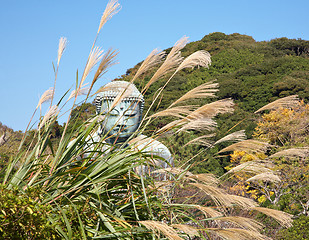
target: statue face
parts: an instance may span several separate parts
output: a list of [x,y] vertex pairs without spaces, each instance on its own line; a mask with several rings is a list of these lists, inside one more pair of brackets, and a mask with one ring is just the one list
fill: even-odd
[[127,138],[131,136],[137,129],[140,123],[140,118],[141,114],[138,102],[126,101],[122,101],[117,104],[110,112],[109,109],[113,101],[109,100],[102,100],[101,112],[106,115],[102,124],[103,131],[109,135],[109,136],[121,138]]

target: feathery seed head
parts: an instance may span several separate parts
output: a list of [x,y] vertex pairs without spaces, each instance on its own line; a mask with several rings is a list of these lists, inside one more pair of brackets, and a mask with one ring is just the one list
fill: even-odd
[[163,51],[157,50],[159,49],[154,49],[143,62],[140,67],[131,81],[132,82],[136,81],[134,80],[136,79],[144,73],[156,65],[162,62],[163,57],[165,56],[165,52]]
[[82,86],[84,81],[88,75],[92,70],[95,65],[102,59],[102,56],[103,50],[102,50],[98,47],[94,47],[92,51],[90,53],[89,58],[84,70],[81,81],[79,86],[81,87]]
[[101,18],[99,27],[97,33],[99,33],[105,23],[110,19],[116,14],[120,11],[121,7],[117,0],[112,0],[110,1],[109,1],[105,9]]
[[39,123],[38,129],[41,129],[46,123],[51,122],[51,121],[59,112],[58,107],[57,105],[53,105],[48,111],[43,118],[43,119],[40,124]]
[[183,61],[183,57],[181,57],[181,53],[180,50],[186,45],[188,41],[188,37],[184,37],[177,41],[176,43],[167,56],[165,61],[164,62],[159,68],[146,85],[142,91],[143,92],[145,92],[150,86],[152,84],[160,78],[166,74],[172,71]]
[[67,45],[67,39],[65,37],[61,37],[59,41],[58,53],[57,58],[57,66],[59,66],[60,60]]
[[84,87],[89,84],[87,83],[83,85],[82,84],[81,88],[80,88],[76,90],[75,89],[73,90],[72,91],[67,101],[68,101],[72,98],[74,97],[74,98],[78,96],[85,95],[86,95],[89,89],[89,87]]
[[188,68],[192,68],[192,70],[195,66],[202,67],[208,67],[211,63],[211,58],[210,54],[206,51],[202,50],[195,52],[186,58],[179,66],[176,71],[177,72],[183,69]]
[[215,93],[216,91],[217,93],[219,84],[212,81],[211,82],[202,84],[195,88],[191,90],[185,94],[173,103],[172,103],[170,107],[180,102],[190,99],[200,98],[211,97],[215,97]]
[[51,100],[51,99],[53,95],[53,88],[50,88],[44,92],[40,99],[36,108],[36,109],[40,107],[41,109],[41,105],[45,102]]
[[299,105],[299,100],[298,95],[293,95],[289,96],[286,97],[282,98],[281,98],[272,102],[261,108],[254,112],[257,113],[266,110],[272,110],[280,108],[291,108]]

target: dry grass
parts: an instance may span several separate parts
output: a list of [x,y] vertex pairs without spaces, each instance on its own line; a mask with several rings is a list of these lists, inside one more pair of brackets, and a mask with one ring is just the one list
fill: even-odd
[[231,202],[227,194],[224,189],[221,189],[215,186],[211,186],[206,184],[196,183],[189,183],[189,185],[196,187],[201,190],[213,200],[217,207],[218,206],[225,206],[223,207],[231,206]]
[[36,109],[40,108],[41,110],[41,105],[46,102],[51,100],[54,92],[54,88],[50,88],[44,92],[41,97],[36,108]]
[[186,58],[179,66],[176,71],[177,72],[183,69],[188,68],[192,68],[192,70],[195,66],[204,67],[209,67],[209,66],[211,63],[211,58],[210,54],[206,51],[202,50],[195,52]]
[[272,182],[277,183],[281,181],[280,177],[271,172],[263,172],[265,173],[261,173],[254,176],[246,180],[248,182],[257,181],[261,181]]
[[68,101],[73,98],[76,98],[77,96],[86,95],[88,93],[89,89],[90,88],[85,86],[88,84],[83,84],[85,85],[81,86],[82,87],[76,90],[75,89],[73,90],[72,91],[67,101]]
[[60,61],[64,51],[67,45],[67,41],[68,42],[66,38],[65,37],[61,37],[59,41],[58,51],[57,58],[57,66],[59,66]]
[[218,89],[219,84],[212,81],[207,83],[202,84],[195,88],[191,90],[185,94],[177,100],[176,101],[172,103],[170,107],[179,103],[186,100],[200,98],[212,97],[216,97],[215,94],[218,90],[217,87]]
[[196,110],[188,116],[189,119],[193,119],[210,118],[214,117],[219,114],[230,113],[231,113],[235,110],[233,108],[234,104],[232,99],[223,99],[204,105]]
[[229,195],[225,196],[230,200],[231,203],[236,205],[242,208],[243,209],[248,210],[252,208],[257,206],[258,204],[253,200],[249,198],[244,197],[236,195]]
[[134,76],[131,81],[131,83],[133,82],[144,73],[158,64],[162,62],[162,60],[166,53],[163,51],[157,50],[159,49],[154,49],[147,57],[143,62],[138,70]]
[[245,172],[257,174],[264,173],[272,173],[272,170],[267,167],[264,162],[256,161],[248,161],[250,162],[245,162],[239,165],[238,165],[230,170],[226,173],[224,174],[229,174],[239,172]]
[[205,184],[213,186],[217,186],[219,184],[219,180],[218,179],[214,174],[208,173],[203,173],[201,174],[196,174],[191,177],[191,179],[197,180]]
[[83,85],[84,81],[97,63],[102,59],[103,55],[103,50],[102,50],[98,47],[94,47],[90,53],[89,56],[89,58],[85,67],[80,83],[80,88]]
[[234,224],[238,227],[246,229],[253,231],[261,231],[264,226],[264,225],[256,221],[256,220],[244,217],[236,216],[224,216],[226,217],[221,217],[217,219],[218,220],[220,226],[220,222],[229,222]]
[[292,216],[294,216],[285,212],[276,210],[274,209],[259,207],[255,207],[251,209],[254,210],[255,210],[269,216],[273,218],[281,225],[287,228],[292,226]]
[[59,111],[57,106],[55,105],[53,105],[47,112],[38,126],[38,129],[42,128],[42,127],[57,115]]
[[162,222],[155,221],[149,220],[145,220],[147,221],[139,221],[139,223],[143,225],[148,229],[156,233],[158,238],[160,238],[160,233],[164,235],[166,237],[171,240],[183,240],[183,238],[179,237],[178,234],[173,228]]
[[163,76],[172,71],[176,69],[176,67],[184,60],[182,59],[180,50],[186,45],[188,41],[188,37],[184,37],[177,41],[176,43],[167,56],[165,61],[164,62],[155,73],[145,86],[141,93],[143,93],[155,82]]
[[191,226],[183,224],[172,224],[171,226],[178,229],[183,232],[189,235],[190,237],[199,236],[199,234],[198,229],[195,228]]
[[213,146],[213,142],[208,140],[210,138],[215,136],[215,134],[207,134],[209,135],[204,135],[196,138],[190,141],[184,145],[184,147],[190,144],[196,144],[204,146],[211,147]]
[[309,156],[309,148],[292,148],[284,150],[283,150],[274,154],[268,157],[270,158],[283,157],[281,156],[288,157],[296,157],[305,158]]
[[214,145],[224,142],[237,142],[245,140],[246,138],[245,130],[242,130],[235,132],[224,137],[214,143]]
[[185,106],[180,106],[166,109],[162,111],[156,113],[148,117],[149,118],[160,117],[171,116],[181,118],[186,118],[184,117],[192,113],[193,109],[197,106],[191,105],[187,105]]
[[259,232],[248,230],[236,228],[216,229],[218,228],[207,228],[206,231],[208,231],[215,234],[215,235],[219,236],[223,239],[230,240],[270,240],[270,238],[259,233]]
[[115,50],[110,49],[105,53],[103,54],[102,59],[96,72],[93,79],[90,87],[89,90],[90,91],[92,90],[93,86],[98,79],[102,77],[107,71],[107,69],[116,64],[116,60],[115,60],[118,54],[119,53]]
[[225,215],[224,214],[218,211],[211,207],[207,207],[198,205],[195,205],[195,207],[206,215],[206,217],[215,218],[221,217]]
[[99,27],[97,33],[99,33],[105,23],[110,19],[116,14],[120,11],[121,8],[119,2],[118,4],[118,0],[112,0],[110,1],[109,1],[105,9],[101,18]]
[[225,152],[239,150],[237,151],[255,152],[265,152],[270,144],[263,142],[255,140],[249,139],[250,140],[246,140],[236,143],[235,143],[223,149],[218,152],[219,153]]
[[266,110],[272,110],[280,108],[289,108],[299,106],[299,102],[298,95],[290,95],[292,96],[285,97],[274,101],[268,104],[254,112],[257,113]]
[[183,121],[184,122],[179,122],[178,125],[183,125],[177,132],[177,133],[182,131],[191,130],[195,130],[200,131],[204,130],[209,131],[213,131],[217,126],[217,124],[213,119],[209,118],[202,118],[189,120],[188,118]]

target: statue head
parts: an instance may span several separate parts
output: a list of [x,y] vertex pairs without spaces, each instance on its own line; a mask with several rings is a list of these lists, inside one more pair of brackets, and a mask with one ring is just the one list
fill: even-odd
[[[124,81],[114,81],[107,84],[103,87],[101,92],[97,94],[95,101],[97,114],[101,114],[104,118],[101,125],[101,130],[103,134],[107,134],[110,138],[109,139],[110,142],[114,141],[121,142],[126,141],[137,129],[139,126],[142,118],[142,114],[144,105],[144,99],[142,94],[137,89],[134,84]],[[115,99],[120,97],[121,96],[121,100],[115,103]]]

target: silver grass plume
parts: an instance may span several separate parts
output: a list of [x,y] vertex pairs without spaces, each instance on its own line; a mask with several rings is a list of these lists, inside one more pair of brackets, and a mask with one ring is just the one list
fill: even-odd
[[161,233],[166,237],[171,240],[183,240],[183,238],[179,237],[177,233],[173,228],[162,222],[155,221],[151,220],[147,220],[143,221],[139,221],[139,223],[143,225],[148,229],[153,231],[158,234],[157,235],[159,238]]
[[178,130],[177,129],[177,133],[182,131],[193,130],[201,131],[203,130],[212,131],[217,127],[217,123],[213,120],[210,118],[202,118],[198,119],[195,119],[191,120],[185,119],[187,120],[182,122],[183,126]]
[[94,47],[90,53],[88,61],[86,65],[82,76],[81,81],[79,86],[81,87],[82,86],[84,81],[88,75],[92,70],[95,65],[102,59],[102,56],[103,50],[102,50],[98,47]]
[[244,140],[240,142],[235,143],[223,149],[218,152],[219,153],[225,152],[238,150],[240,151],[259,152],[265,152],[269,146],[269,144],[264,142],[259,141],[250,139],[246,140]]
[[170,107],[183,101],[190,99],[200,98],[211,97],[215,97],[215,92],[219,91],[218,88],[219,84],[212,81],[211,82],[202,84],[195,88],[191,90],[185,94],[177,100],[176,101],[172,103]]
[[229,197],[227,197],[228,195],[225,191],[224,189],[221,189],[217,187],[199,183],[189,183],[189,185],[194,186],[201,190],[212,199],[217,206],[224,206],[226,207],[231,206],[232,203],[231,202]]
[[268,237],[259,233],[259,232],[248,230],[236,228],[224,228],[226,229],[218,228],[206,228],[205,230],[215,234],[223,239],[228,240],[249,240],[247,239],[254,240],[270,240],[272,239]]
[[204,146],[211,147],[213,146],[213,142],[208,140],[206,139],[208,139],[215,136],[215,134],[207,134],[209,135],[204,135],[196,138],[190,141],[183,146],[186,146],[190,144],[198,144]]
[[211,63],[211,58],[210,54],[207,51],[201,50],[193,53],[184,60],[179,66],[176,71],[177,72],[183,69],[188,68],[192,68],[192,70],[195,66],[204,67],[209,67],[209,66]]
[[214,145],[224,142],[228,142],[226,141],[233,142],[237,142],[245,140],[246,138],[245,130],[241,130],[236,132],[235,132],[224,137],[215,142]]
[[273,218],[281,225],[288,228],[292,226],[292,216],[294,216],[285,212],[276,210],[274,209],[259,207],[255,207],[250,210],[254,210],[260,212]]
[[292,95],[287,97],[281,98],[270,103],[261,108],[254,112],[257,113],[266,110],[272,110],[280,108],[291,108],[299,105],[299,100],[298,95]]
[[142,91],[143,92],[145,92],[150,86],[152,84],[160,78],[166,74],[172,71],[183,61],[183,57],[181,57],[181,53],[180,50],[186,45],[188,41],[188,37],[184,37],[177,41],[176,43],[167,56],[165,60],[146,85]]
[[52,99],[54,88],[50,87],[52,88],[50,88],[43,93],[40,99],[36,108],[36,109],[41,108],[41,106],[43,103],[48,101]]
[[118,63],[115,60],[119,52],[118,52],[115,50],[110,49],[105,53],[103,54],[102,59],[96,72],[93,79],[90,87],[89,90],[90,91],[92,90],[93,86],[98,79],[100,78],[107,72],[108,68]]
[[286,149],[278,152],[269,156],[269,158],[273,158],[285,156],[283,157],[296,157],[305,158],[309,156],[309,148],[289,148],[291,149]]
[[58,106],[54,105],[48,110],[48,111],[43,118],[43,119],[40,124],[39,123],[38,129],[41,129],[46,123],[50,121],[58,114],[59,110],[58,111]]
[[171,226],[178,229],[179,230],[189,235],[190,237],[199,236],[198,229],[197,229],[194,227],[184,224],[172,224]]
[[170,116],[181,118],[183,118],[191,113],[192,113],[192,108],[193,110],[195,106],[191,105],[187,105],[185,106],[181,106],[170,108],[157,112],[147,118],[161,117]]
[[174,128],[178,127],[187,123],[187,121],[185,121],[182,119],[177,119],[179,120],[175,120],[167,124],[158,130],[157,129],[157,133],[160,133],[168,131]]
[[97,33],[99,33],[104,24],[116,14],[120,11],[121,8],[119,2],[118,4],[118,0],[113,0],[109,1],[105,9],[101,18],[99,27]]
[[195,205],[195,209],[196,208],[205,214],[207,217],[216,218],[224,216],[224,214],[216,210],[211,207],[207,207],[198,205]]
[[196,181],[197,179],[200,183],[201,182],[205,184],[217,186],[219,183],[219,181],[214,174],[208,173],[204,173],[200,174],[196,174],[192,176],[190,176],[191,181],[192,179]]
[[258,222],[255,220],[249,218],[237,216],[225,216],[217,219],[217,222],[229,222],[234,224],[238,227],[246,229],[253,231],[261,231],[264,226],[263,224]]
[[227,113],[231,113],[235,110],[233,108],[234,104],[232,99],[228,98],[229,99],[224,99],[213,102],[202,106],[193,112],[188,116],[189,119],[206,118],[210,118],[214,117],[219,114]]
[[242,208],[243,209],[247,210],[257,206],[259,205],[253,200],[249,198],[244,197],[236,195],[233,195],[227,194],[225,197],[229,199],[230,202],[234,205],[236,205]]
[[267,182],[271,182],[276,183],[281,182],[281,181],[280,177],[271,172],[265,172],[258,174],[246,180],[247,182],[260,181]]
[[73,98],[78,97],[76,96],[86,95],[89,90],[89,87],[85,87],[88,83],[85,84],[81,86],[82,87],[76,90],[75,89],[73,90],[72,91],[67,101],[68,101]]
[[133,82],[144,73],[156,65],[162,62],[163,57],[165,56],[165,52],[157,49],[154,49],[147,57],[143,62],[134,76],[131,81],[132,82]]
[[247,161],[249,162],[245,162],[233,168],[226,173],[225,172],[225,176],[227,174],[238,172],[245,172],[257,174],[264,173],[272,173],[273,171],[267,167],[265,165],[263,162],[255,161]]
[[57,58],[57,66],[59,66],[60,60],[67,45],[67,41],[68,42],[66,38],[65,37],[61,37],[59,41],[58,51]]

